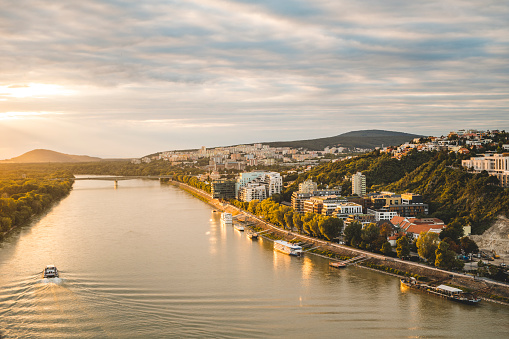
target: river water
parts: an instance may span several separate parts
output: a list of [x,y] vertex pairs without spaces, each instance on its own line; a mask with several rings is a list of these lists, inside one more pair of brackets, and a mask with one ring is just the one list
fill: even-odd
[[[455,303],[415,291],[402,289],[397,278],[355,267],[340,270],[329,268],[327,260],[311,256],[295,258],[273,251],[271,242],[266,240],[251,241],[245,234],[219,224],[219,213],[214,213],[212,207],[182,190],[156,181],[133,180],[120,182],[117,190],[110,181],[77,181],[71,194],[40,219],[10,234],[0,247],[0,337],[69,338],[139,337],[148,338],[376,338],[504,338],[509,332],[509,308],[486,302],[474,307]],[[41,272],[48,263],[59,267],[61,279],[42,280]]]

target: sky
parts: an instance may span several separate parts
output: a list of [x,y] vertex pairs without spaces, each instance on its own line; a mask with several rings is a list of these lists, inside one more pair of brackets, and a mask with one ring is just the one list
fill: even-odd
[[380,129],[427,135],[442,135],[457,129],[509,129],[509,2],[497,0],[375,0],[188,0],[184,1],[164,0],[122,1],[0,0],[0,159],[11,158],[40,147],[66,153],[104,157],[139,157],[159,151],[271,141],[296,140],[333,136],[353,130]]

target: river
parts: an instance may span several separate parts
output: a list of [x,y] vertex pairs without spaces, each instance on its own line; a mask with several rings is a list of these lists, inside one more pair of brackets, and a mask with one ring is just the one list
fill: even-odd
[[[403,338],[503,338],[509,333],[509,307],[487,302],[474,306],[463,305],[411,290],[403,290],[397,278],[355,267],[340,270],[329,268],[327,260],[312,256],[294,258],[272,250],[272,242],[265,240],[251,241],[245,234],[220,224],[219,215],[206,203],[175,187],[148,180],[119,181],[118,189],[110,181],[76,181],[72,193],[38,220],[11,233],[0,246],[0,338],[70,338],[136,337],[143,338]],[[59,267],[61,280],[51,281],[40,278],[43,269],[48,263]]]

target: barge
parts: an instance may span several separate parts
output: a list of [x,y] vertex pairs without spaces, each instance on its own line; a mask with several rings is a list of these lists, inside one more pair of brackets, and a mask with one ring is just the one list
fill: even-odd
[[464,304],[475,305],[479,303],[481,299],[473,294],[472,293],[464,292],[463,290],[446,285],[433,286],[422,283],[417,282],[416,278],[404,278],[400,279],[402,286],[406,286],[412,289],[416,289],[424,292],[446,298],[446,299],[462,303]]
[[303,252],[302,247],[282,240],[277,240],[275,241],[274,242],[274,249],[281,252],[294,256],[301,256]]

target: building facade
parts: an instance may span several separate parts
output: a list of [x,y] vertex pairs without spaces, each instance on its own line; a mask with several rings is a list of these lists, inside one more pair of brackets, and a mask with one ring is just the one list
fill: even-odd
[[366,177],[360,172],[355,173],[357,174],[352,175],[352,194],[355,194],[359,196],[363,196],[366,195]]
[[500,186],[505,187],[509,187],[509,153],[504,153],[502,154],[485,154],[479,157],[474,157],[467,160],[462,160],[462,166],[472,169],[476,174],[485,170],[491,175],[496,176],[499,180]]
[[344,203],[339,203],[334,211],[333,215],[341,219],[346,220],[349,216],[354,215],[362,214],[363,212],[362,205],[357,204],[352,202],[342,202]]
[[235,192],[235,183],[237,183],[233,180],[214,180],[211,185],[211,192],[213,199],[234,199],[236,195]]
[[[250,201],[256,199],[263,200],[275,194],[280,194],[282,189],[283,184],[281,175],[277,172],[246,172],[240,174],[237,180],[235,189],[237,198],[243,201]],[[261,194],[261,186],[265,190],[265,194]]]
[[317,183],[313,182],[313,181],[309,179],[299,184],[299,192],[302,193],[312,193],[313,191],[317,191]]

